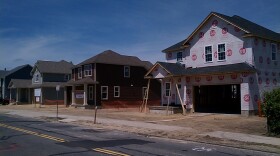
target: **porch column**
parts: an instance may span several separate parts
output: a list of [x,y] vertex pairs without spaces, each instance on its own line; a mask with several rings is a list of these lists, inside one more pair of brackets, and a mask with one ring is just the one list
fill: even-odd
[[12,93],[12,87],[10,90],[10,99],[9,103],[11,103],[12,99],[11,95]]
[[65,86],[64,89],[64,104],[66,107],[67,103],[67,86]]
[[87,102],[87,98],[88,90],[87,92],[88,88],[87,90],[88,85],[86,84],[84,84],[84,104],[82,105],[88,105]]
[[42,87],[40,91],[41,91],[40,103],[40,107],[39,105],[40,108],[43,103],[43,89]]
[[30,98],[31,100],[30,96],[31,98],[30,92],[30,88],[27,88],[27,90],[28,94],[27,92],[28,97],[28,101],[29,105],[31,102]]
[[18,104],[19,100],[19,90],[20,89],[16,88],[16,104]]
[[71,95],[72,101],[72,105],[75,105],[76,104],[75,99],[75,87],[77,86],[73,85],[72,88],[72,97]]

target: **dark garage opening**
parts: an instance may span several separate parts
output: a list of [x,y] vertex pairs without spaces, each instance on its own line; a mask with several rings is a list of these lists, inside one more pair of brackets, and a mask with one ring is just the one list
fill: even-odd
[[235,84],[231,85],[214,85],[196,86],[194,87],[195,99],[194,103],[195,108],[195,112],[211,113],[215,113],[236,114],[241,114],[241,108],[240,89],[240,85],[238,84]]

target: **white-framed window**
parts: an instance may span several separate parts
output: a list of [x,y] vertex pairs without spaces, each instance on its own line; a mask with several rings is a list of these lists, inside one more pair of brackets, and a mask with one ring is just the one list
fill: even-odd
[[89,86],[88,94],[89,100],[93,100],[93,86]]
[[84,65],[84,75],[87,76],[92,76],[92,65],[90,64],[86,65]]
[[78,79],[81,79],[82,77],[82,68],[80,66],[78,69]]
[[34,82],[37,82],[35,83],[39,82],[39,74],[36,74],[35,77]]
[[65,74],[64,78],[66,81],[70,80],[71,76],[71,74]]
[[182,61],[182,52],[177,52],[177,61]]
[[101,99],[104,100],[108,100],[108,86],[101,86]]
[[130,66],[124,66],[124,77],[130,77]]
[[272,53],[271,60],[274,61],[276,60],[276,56],[277,48],[276,44],[271,44],[271,51]]
[[114,86],[114,97],[120,97],[120,86]]
[[143,87],[142,90],[142,97],[143,99],[146,93],[147,87]]
[[165,96],[169,97],[170,95],[171,97],[171,83],[170,82],[166,82],[165,85]]
[[226,50],[226,46],[223,42],[223,44],[218,44],[218,51],[217,56],[218,54],[217,58],[218,56],[218,61],[222,61],[226,60],[226,53],[225,48]]
[[205,62],[212,62],[213,60],[212,47],[213,46],[205,46]]

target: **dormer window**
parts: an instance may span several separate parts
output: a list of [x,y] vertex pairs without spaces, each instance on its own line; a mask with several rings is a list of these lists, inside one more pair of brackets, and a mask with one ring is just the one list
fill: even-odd
[[128,66],[124,66],[124,77],[130,77],[130,67]]
[[92,76],[92,65],[90,64],[88,65],[84,65],[84,75],[87,76]]
[[39,74],[37,74],[36,73],[34,82],[39,82]]
[[82,77],[82,68],[80,68],[82,67],[78,68],[78,79],[81,79]]
[[177,52],[177,61],[182,61],[182,52]]

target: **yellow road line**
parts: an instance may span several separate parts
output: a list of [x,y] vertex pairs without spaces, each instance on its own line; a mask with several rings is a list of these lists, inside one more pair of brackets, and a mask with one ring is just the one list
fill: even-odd
[[8,128],[11,129],[22,132],[33,135],[44,138],[52,140],[59,142],[66,142],[64,139],[55,137],[49,135],[41,134],[40,133],[27,130],[12,126],[7,125],[2,123],[0,123],[0,127]]
[[91,149],[94,151],[107,154],[115,156],[131,156],[129,155],[122,153],[109,150],[100,148],[93,148],[95,149]]

